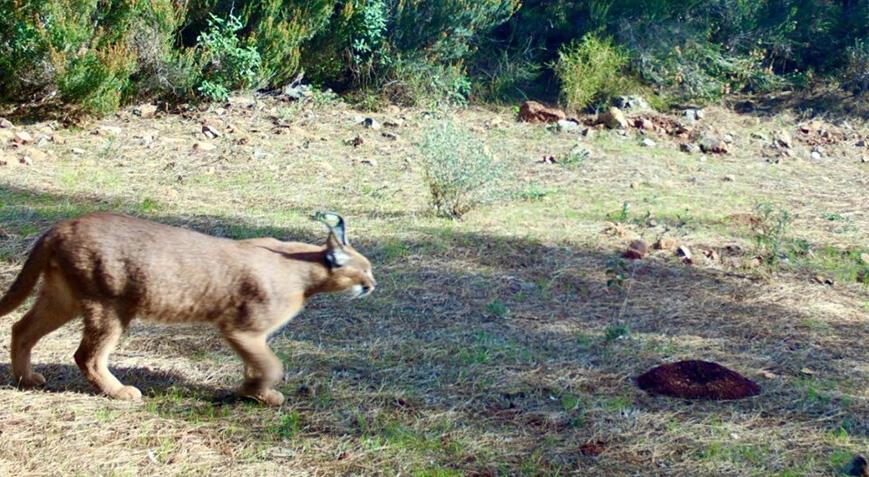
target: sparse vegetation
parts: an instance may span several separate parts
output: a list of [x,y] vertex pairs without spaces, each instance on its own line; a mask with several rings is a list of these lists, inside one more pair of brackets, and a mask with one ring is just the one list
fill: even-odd
[[420,148],[425,181],[429,190],[432,206],[438,215],[449,218],[458,219],[480,204],[494,199],[497,195],[496,187],[505,175],[504,165],[495,161],[487,146],[452,119],[441,119],[431,125],[424,135]]
[[792,219],[790,213],[785,209],[776,207],[768,203],[760,203],[755,208],[758,219],[754,225],[755,243],[758,255],[766,264],[773,267],[779,264],[782,259],[786,257],[785,251],[787,236]]
[[226,20],[212,15],[208,20],[208,27],[197,39],[199,62],[203,65],[204,71],[203,78],[197,90],[207,98],[214,101],[225,101],[228,97],[230,91],[242,90],[253,87],[258,80],[261,63],[260,55],[254,47],[250,45],[243,47],[236,33],[244,27],[239,18],[231,14]]
[[589,33],[580,42],[563,46],[554,69],[561,83],[561,90],[566,105],[571,108],[580,110],[593,105],[606,103],[615,95],[629,92],[629,88],[624,82],[623,69],[629,61],[627,53],[613,44],[610,39],[602,39]]

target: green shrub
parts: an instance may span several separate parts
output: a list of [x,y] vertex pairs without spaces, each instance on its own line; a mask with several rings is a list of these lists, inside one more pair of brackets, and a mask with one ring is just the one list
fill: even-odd
[[848,48],[846,55],[846,62],[841,75],[841,79],[843,86],[857,94],[869,91],[869,43],[859,39],[854,45]]
[[236,33],[244,26],[238,17],[230,15],[226,20],[213,16],[208,20],[209,28],[198,37],[197,42],[200,63],[204,69],[203,79],[198,89],[207,99],[219,101],[227,99],[230,90],[250,88],[257,82],[262,59],[256,49],[252,45],[241,46],[241,42]]
[[[302,46],[329,25],[329,20],[336,8],[341,2],[334,0],[248,0],[238,2],[242,7],[242,21],[245,31],[249,32],[249,41],[262,58],[263,76],[268,84],[274,86],[284,85],[292,81],[299,71]],[[329,62],[337,58],[328,58]]]
[[187,11],[172,0],[150,1],[151,9],[138,16],[135,24],[129,34],[129,41],[137,57],[135,70],[130,78],[131,95],[136,95],[140,101],[156,97],[162,97],[169,100],[186,100],[196,95],[196,88],[201,81],[202,70],[197,61],[194,49],[177,46],[177,32],[184,25]]
[[459,65],[441,64],[420,60],[399,60],[394,63],[383,89],[384,94],[392,102],[408,106],[417,106],[432,109],[442,106],[461,106],[466,104],[471,90],[471,82],[463,67]]
[[637,34],[630,46],[633,58],[632,67],[642,79],[672,97],[684,99],[714,100],[732,92],[763,92],[784,86],[784,79],[775,75],[766,66],[767,60],[765,50],[758,48],[745,52],[728,51],[723,45],[708,40],[706,32],[675,24],[659,24],[644,26],[642,34]]
[[494,46],[477,56],[473,76],[473,97],[486,101],[503,102],[513,102],[517,100],[523,100],[536,93],[540,88],[535,84],[543,72],[543,66],[535,62],[530,52],[526,51],[513,54],[502,49],[496,53]]
[[430,191],[432,207],[439,216],[457,219],[480,204],[493,200],[497,195],[497,189],[506,172],[501,163],[496,162],[487,148],[481,141],[449,119],[441,119],[428,128],[420,145],[425,181]]
[[407,105],[462,104],[470,94],[471,84],[467,74],[466,61],[473,57],[477,43],[482,36],[507,20],[518,6],[517,0],[453,0],[438,2],[427,0],[357,0],[347,2],[333,14],[329,26],[304,47],[303,67],[313,80],[341,90],[351,88],[382,89],[388,98]]
[[561,93],[568,107],[576,109],[584,109],[596,103],[603,103],[628,88],[623,68],[628,64],[628,55],[624,50],[614,45],[610,39],[600,39],[596,35],[588,34],[580,42],[568,44],[560,49],[557,63],[553,66],[561,84]]
[[130,50],[124,46],[118,45],[104,49],[88,52],[83,55],[74,57],[66,63],[58,73],[57,86],[62,99],[68,103],[79,104],[86,114],[104,115],[115,111],[121,103],[122,96],[129,86],[129,77],[135,65],[135,58]]
[[63,102],[77,105],[88,114],[103,114],[113,111],[127,98],[136,93],[132,80],[146,82],[159,68],[139,68],[142,62],[161,63],[183,17],[183,8],[170,0],[155,0],[147,2],[72,2],[59,0],[31,1],[0,1],[0,32],[5,41],[0,42],[0,97],[22,101],[38,96],[46,96],[55,91]]
[[761,203],[755,206],[755,212],[758,217],[757,222],[753,225],[755,237],[756,252],[768,266],[777,266],[785,254],[788,230],[792,220],[790,213],[786,209],[777,208],[767,203]]

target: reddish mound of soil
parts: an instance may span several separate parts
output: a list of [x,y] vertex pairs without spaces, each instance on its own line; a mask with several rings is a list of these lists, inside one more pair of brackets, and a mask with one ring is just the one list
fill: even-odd
[[716,363],[694,360],[689,360],[658,366],[639,376],[636,381],[640,388],[652,394],[690,399],[721,400],[741,399],[759,394],[761,389],[757,384],[741,375]]

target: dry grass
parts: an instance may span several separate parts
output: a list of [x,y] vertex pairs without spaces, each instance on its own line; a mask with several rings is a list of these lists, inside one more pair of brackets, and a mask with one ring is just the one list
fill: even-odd
[[[869,445],[869,355],[864,343],[869,327],[869,292],[852,278],[860,264],[828,250],[867,251],[869,220],[865,203],[867,172],[852,141],[828,147],[825,161],[808,160],[808,147],[796,141],[796,157],[774,164],[763,156],[776,154],[749,134],[796,128],[797,118],[737,116],[725,111],[711,111],[703,127],[735,135],[734,154],[721,157],[688,156],[662,137],[655,148],[642,148],[636,136],[603,132],[591,141],[512,121],[505,113],[473,109],[456,113],[514,172],[515,200],[470,212],[461,223],[437,219],[429,212],[414,142],[427,117],[422,112],[397,110],[373,115],[379,120],[404,118],[395,141],[355,124],[358,113],[338,103],[304,107],[261,101],[249,109],[240,101],[220,115],[215,110],[143,120],[127,113],[77,130],[44,131],[61,139],[42,148],[55,154],[32,164],[0,167],[0,272],[4,285],[12,280],[31,241],[53,221],[94,209],[118,210],[230,237],[269,236],[321,240],[321,228],[306,219],[311,210],[325,206],[346,214],[352,241],[373,260],[381,288],[365,302],[319,297],[272,342],[286,365],[286,404],[277,411],[234,400],[230,394],[241,374],[240,365],[210,329],[135,324],[111,361],[119,377],[146,392],[143,404],[118,403],[93,395],[71,360],[80,330],[71,325],[46,338],[36,348],[34,362],[50,381],[46,391],[23,392],[0,385],[0,474],[21,475],[398,475],[829,475]],[[738,402],[689,402],[648,396],[634,387],[632,378],[658,363],[685,358],[713,359],[760,382],[761,396]],[[795,216],[787,240],[806,240],[817,252],[792,256],[777,270],[750,268],[754,243],[744,220],[758,201],[776,204]],[[627,265],[625,288],[607,287],[607,261],[635,237],[653,241],[666,234],[689,246],[699,258],[704,247],[721,257],[687,266],[665,251]],[[592,152],[589,158],[562,164],[540,164],[544,156],[566,158],[578,142]],[[20,310],[0,325],[0,355],[8,354],[9,326]],[[199,130],[203,119],[225,134],[207,141]],[[193,141],[214,143],[216,150],[192,152]],[[815,282],[818,274],[836,279],[833,287]],[[866,125],[854,124],[854,136],[868,137]],[[358,134],[365,141],[358,148],[344,143]],[[25,127],[38,136],[45,123]]]

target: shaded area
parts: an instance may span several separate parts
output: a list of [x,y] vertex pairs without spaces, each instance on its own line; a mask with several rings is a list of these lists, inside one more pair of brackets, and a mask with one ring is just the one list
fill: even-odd
[[725,103],[737,113],[755,115],[765,117],[771,117],[788,111],[811,117],[823,117],[838,120],[856,119],[869,120],[869,97],[865,94],[852,94],[837,88],[827,87],[812,90],[796,91],[787,91],[741,98],[736,97],[727,99]]

